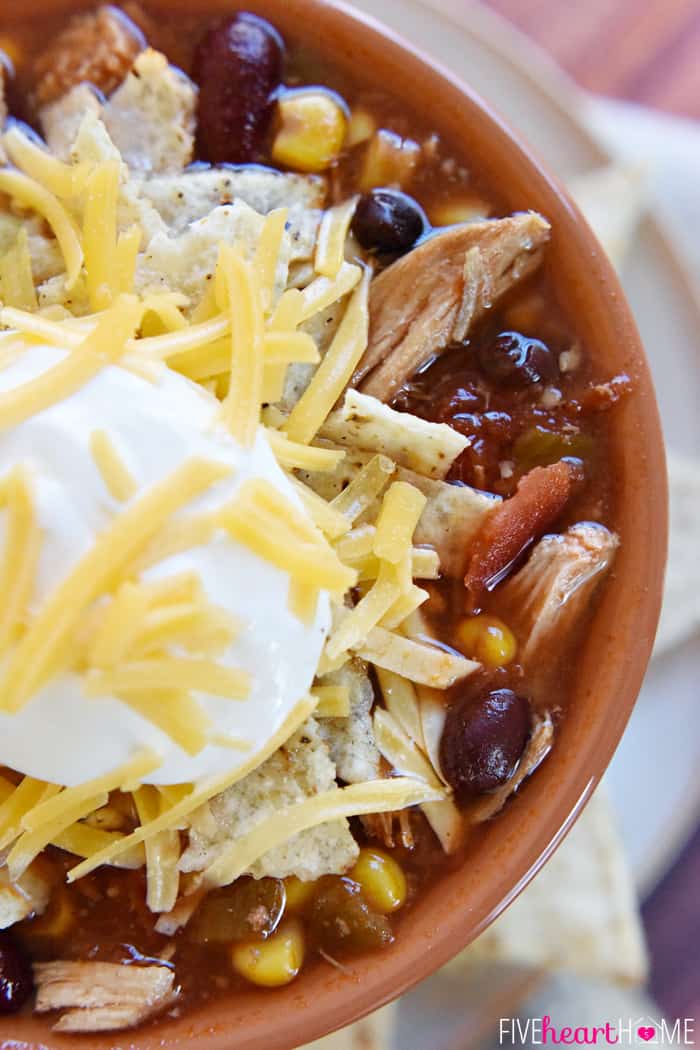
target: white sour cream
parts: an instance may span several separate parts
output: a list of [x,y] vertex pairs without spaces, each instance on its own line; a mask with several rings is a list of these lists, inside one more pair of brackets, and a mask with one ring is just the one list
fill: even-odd
[[[250,752],[209,745],[196,756],[188,756],[169,737],[115,698],[86,699],[77,674],[65,674],[52,680],[16,714],[0,713],[0,764],[41,779],[71,786],[110,771],[147,746],[162,755],[162,765],[145,780],[159,785],[189,782],[237,768],[270,739],[298,700],[308,692],[330,624],[329,597],[322,592],[314,625],[306,627],[288,611],[289,577],[221,532],[209,543],[163,561],[145,576],[162,577],[186,571],[198,573],[210,601],[236,616],[243,628],[220,662],[250,672],[252,691],[244,702],[196,694],[219,732],[249,741]],[[111,498],[89,448],[93,430],[104,429],[139,486],[137,496],[195,456],[231,465],[234,473],[184,509],[188,512],[213,509],[230,500],[245,480],[262,477],[299,507],[298,497],[273,456],[262,427],[252,449],[241,449],[218,421],[217,400],[182,376],[166,369],[154,384],[120,367],[109,366],[71,396],[0,435],[0,478],[20,463],[31,471],[37,512],[43,539],[32,613],[94,543],[96,537],[124,507]],[[46,346],[33,346],[0,372],[0,391],[8,390],[35,377],[64,358],[66,351]],[[0,540],[4,539],[5,524],[0,513]]]

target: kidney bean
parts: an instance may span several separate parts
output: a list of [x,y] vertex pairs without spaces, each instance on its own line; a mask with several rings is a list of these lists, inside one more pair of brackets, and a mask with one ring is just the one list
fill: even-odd
[[545,344],[537,339],[525,336],[518,332],[508,331],[499,334],[492,342],[482,345],[479,350],[479,361],[484,374],[498,385],[509,387],[525,387],[533,384],[552,381],[558,375],[558,366],[553,354]]
[[212,26],[199,45],[195,58],[195,78],[199,85],[198,130],[200,151],[212,163],[246,163],[264,160],[265,143],[274,109],[274,94],[281,82],[284,47],[282,39],[274,27],[254,14],[240,12]]
[[8,933],[1,933],[0,938],[0,1014],[11,1014],[19,1011],[31,994],[33,989],[33,982],[30,964],[26,957]]
[[506,688],[474,695],[466,695],[451,706],[447,715],[440,746],[440,757],[443,773],[457,795],[462,798],[481,794],[493,790],[507,781],[513,773],[526,745],[530,730],[530,709],[527,699]]

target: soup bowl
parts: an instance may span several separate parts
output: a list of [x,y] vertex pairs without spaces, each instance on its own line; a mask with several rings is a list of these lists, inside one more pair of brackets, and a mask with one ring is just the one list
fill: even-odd
[[[216,999],[179,1017],[166,1016],[138,1030],[85,1037],[57,1035],[47,1019],[22,1015],[0,1020],[2,1047],[109,1050],[116,1047],[149,1050],[190,1047],[207,1050],[290,1050],[347,1024],[396,997],[448,961],[492,922],[525,886],[564,838],[604,773],[629,718],[650,656],[660,606],[666,545],[667,499],[663,442],[653,388],[639,337],[615,273],[573,202],[515,133],[466,85],[378,23],[341,4],[320,0],[252,0],[236,6],[229,0],[207,0],[201,7],[214,15],[242,6],[272,20],[284,32],[296,37],[302,24],[305,43],[330,57],[341,68],[367,70],[367,80],[387,85],[400,102],[429,118],[436,131],[465,157],[508,210],[537,209],[551,221],[553,234],[546,261],[549,281],[594,362],[609,374],[626,373],[633,381],[635,392],[616,408],[611,424],[610,468],[614,482],[613,522],[623,541],[611,576],[602,593],[578,659],[566,718],[562,722],[556,747],[538,772],[484,830],[462,865],[420,896],[401,922],[396,942],[387,950],[355,960],[340,970],[326,964],[314,966],[287,988]],[[74,0],[24,0],[20,17],[37,22],[45,15],[82,6]],[[152,6],[172,17],[191,12],[199,0],[162,0]]]

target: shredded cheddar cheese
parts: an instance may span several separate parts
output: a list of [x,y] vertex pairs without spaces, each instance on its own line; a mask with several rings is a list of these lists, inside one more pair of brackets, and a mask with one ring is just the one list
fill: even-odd
[[426,496],[413,486],[405,482],[393,482],[385,494],[377,521],[376,532],[373,543],[373,551],[377,557],[396,565],[410,553],[413,534],[427,501]]
[[86,199],[84,209],[82,239],[85,262],[87,288],[92,310],[99,311],[109,306],[118,290],[115,286],[115,277],[118,273],[116,262],[117,236],[117,203],[120,173],[118,161],[108,161],[94,168],[88,179],[85,190]]
[[33,179],[56,197],[65,199],[74,197],[83,191],[90,171],[89,165],[69,165],[59,160],[27,136],[18,125],[14,123],[4,135],[2,141],[11,160],[25,175]]
[[64,399],[91,379],[108,363],[117,360],[124,351],[127,341],[133,334],[141,319],[142,307],[134,297],[120,297],[112,308],[104,313],[96,327],[79,345],[75,352],[68,354],[62,360],[33,379],[9,390],[0,393],[0,431],[19,425],[23,420]]
[[106,487],[114,499],[123,502],[131,498],[137,490],[136,482],[117,450],[110,436],[103,430],[96,430],[91,434],[90,445],[92,454]]
[[253,263],[259,285],[262,308],[267,312],[271,309],[273,292],[278,261],[280,254],[287,221],[288,211],[285,207],[271,211],[267,214],[261,235],[256,249]]
[[33,831],[45,826],[53,825],[55,821],[61,819],[68,808],[84,802],[93,796],[105,795],[135,779],[140,779],[157,769],[160,764],[159,756],[149,751],[144,751],[110,772],[74,787],[65,788],[46,800],[38,803],[21,818],[21,827],[26,831]]
[[362,278],[362,270],[359,266],[344,262],[334,279],[321,276],[317,278],[301,292],[303,303],[298,323],[308,320],[341,299],[355,288]]
[[368,300],[370,272],[365,271],[357,289],[353,294],[340,325],[326,354],[299,401],[294,407],[284,429],[290,439],[307,445],[315,436],[345,388],[367,347],[369,326]]
[[27,608],[32,596],[41,547],[41,533],[34,509],[31,481],[25,470],[16,467],[7,481],[6,503],[8,520],[0,570],[0,593],[2,597],[0,608],[0,653],[4,652],[27,617]]
[[260,765],[284,743],[288,740],[312,713],[317,705],[317,699],[309,696],[298,702],[277,732],[273,734],[264,747],[255,753],[232,773],[210,779],[193,788],[187,796],[144,826],[96,853],[69,871],[67,878],[71,883],[103,864],[113,862],[115,858],[163,830],[177,826],[180,821],[213,797],[244,778],[247,774]]
[[206,885],[212,888],[229,884],[246,872],[261,855],[287,841],[294,835],[329,821],[365,814],[387,812],[430,801],[437,801],[445,796],[441,789],[407,777],[386,780],[368,781],[324,792],[284,809],[261,821],[249,832],[224,849],[217,859],[205,870],[203,878]]
[[288,470],[300,469],[310,471],[332,471],[337,467],[346,454],[341,450],[334,450],[312,446],[291,441],[283,434],[271,428],[267,428],[266,435],[278,462]]
[[390,610],[401,595],[401,586],[394,567],[384,562],[374,585],[348,614],[326,644],[326,651],[329,659],[334,660],[344,653],[362,642]]
[[225,284],[231,317],[231,359],[229,389],[223,405],[223,417],[231,432],[243,447],[252,446],[260,419],[263,378],[263,317],[260,291],[255,273],[238,250],[222,243],[218,268]]
[[15,243],[0,258],[0,299],[8,306],[30,311],[38,309],[38,302],[34,282],[27,230],[23,227],[18,233]]
[[350,693],[348,687],[342,686],[314,686],[310,692],[318,699],[317,717],[324,718],[338,717],[343,718],[350,714]]
[[344,261],[345,246],[351,222],[356,209],[359,197],[352,197],[325,212],[320,225],[317,241],[314,266],[317,273],[331,279],[336,278]]
[[161,659],[144,660],[124,665],[112,671],[91,671],[84,680],[84,691],[87,696],[94,697],[105,695],[154,690],[195,690],[233,700],[242,700],[249,694],[250,680],[247,673],[203,659],[175,657],[165,657]]
[[176,688],[140,689],[125,690],[118,694],[120,701],[163,732],[189,755],[199,754],[209,741],[213,727],[211,721],[199,702],[185,689]]
[[71,217],[57,197],[34,180],[21,172],[5,169],[0,169],[0,192],[5,193],[23,205],[35,211],[44,218],[54,232],[65,261],[67,273],[67,286],[69,290],[74,287],[80,275],[84,256],[78,233]]
[[68,576],[53,592],[29,627],[25,635],[14,651],[5,672],[5,685],[0,707],[8,711],[17,710],[25,704],[49,667],[83,611],[160,529],[173,513],[227,474],[227,469],[218,464],[200,460],[191,460],[134,502],[114,520]]
[[[180,855],[180,839],[176,830],[165,830],[150,838],[145,844],[147,879],[147,904],[152,913],[169,912],[176,903],[179,886],[179,876],[178,863]],[[134,793],[134,799],[141,824],[146,824],[160,815],[164,808],[164,800],[155,787],[143,786]]]
[[118,237],[114,256],[115,274],[114,284],[119,293],[133,293],[137,264],[137,259],[143,236],[140,226],[134,224],[127,230],[120,233]]

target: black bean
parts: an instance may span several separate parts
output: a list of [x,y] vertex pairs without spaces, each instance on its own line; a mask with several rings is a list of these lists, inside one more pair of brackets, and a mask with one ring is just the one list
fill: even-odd
[[198,123],[199,145],[204,157],[214,163],[245,163],[264,160],[266,139],[274,110],[274,96],[281,83],[284,47],[282,39],[274,27],[254,14],[239,12],[233,16],[215,24],[200,42],[195,58],[195,78],[199,85]]
[[11,1014],[19,1011],[31,994],[33,989],[33,982],[30,964],[23,952],[14,941],[9,934],[3,932],[0,936],[0,1014]]
[[352,230],[362,247],[369,251],[394,254],[402,254],[410,250],[426,230],[428,225],[426,217],[417,202],[405,194],[391,189],[374,189],[360,199],[353,219]]
[[452,704],[448,711],[440,746],[440,760],[445,777],[459,796],[467,797],[491,791],[506,782],[514,771],[527,743],[530,730],[530,710],[528,700],[509,689],[503,688],[473,696],[467,695]]
[[539,340],[525,336],[518,332],[508,331],[499,334],[492,342],[482,345],[479,350],[479,363],[486,376],[500,386],[513,387],[525,387],[531,384],[552,382],[558,374],[558,366],[554,355],[546,345]]

